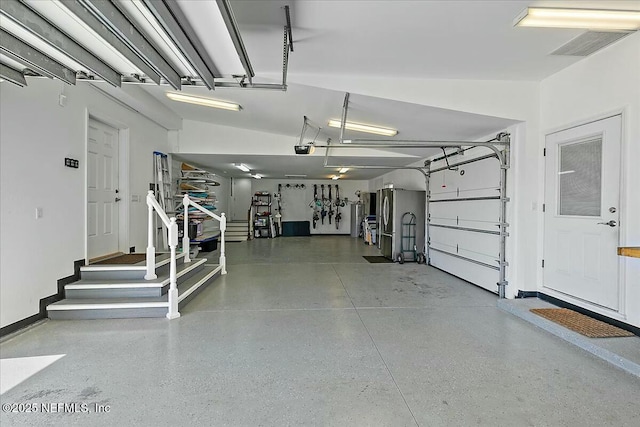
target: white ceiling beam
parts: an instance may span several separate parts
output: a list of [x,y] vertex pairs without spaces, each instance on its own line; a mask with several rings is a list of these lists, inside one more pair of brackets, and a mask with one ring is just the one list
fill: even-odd
[[150,10],[161,25],[166,33],[170,36],[173,42],[197,73],[200,77],[207,88],[211,90],[215,87],[214,77],[221,77],[220,71],[218,71],[203,45],[181,10],[175,1],[157,0],[144,0],[145,6]]
[[76,85],[76,74],[75,72],[34,47],[28,44],[0,28],[0,51],[10,58],[31,68],[39,73],[51,78],[57,78],[69,84]]
[[221,14],[237,52],[246,74],[250,81],[255,75],[238,28],[236,20],[228,0],[216,0]]
[[[119,8],[117,4],[109,1],[93,0],[77,0],[73,3],[79,3],[92,13],[92,14],[143,61],[152,68],[172,86],[175,90],[180,90],[181,86],[181,77],[159,52],[159,50],[137,29],[135,24],[126,16],[124,11]],[[63,0],[66,6],[68,2]]]
[[129,46],[124,43],[93,14],[88,9],[81,5],[78,0],[59,0],[65,7],[88,27],[115,49],[121,55],[142,71],[148,78],[157,84],[161,83],[161,76],[135,53]]
[[55,48],[90,70],[114,86],[121,86],[121,74],[116,71],[107,64],[91,53],[49,21],[24,4],[17,0],[3,0],[0,4],[0,12],[23,28],[49,45]]
[[23,74],[19,71],[15,69],[4,64],[0,63],[0,77],[8,81],[21,87],[27,86],[26,80]]

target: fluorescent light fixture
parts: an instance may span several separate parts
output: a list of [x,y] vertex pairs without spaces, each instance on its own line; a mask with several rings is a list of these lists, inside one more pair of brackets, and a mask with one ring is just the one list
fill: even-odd
[[340,169],[339,172],[341,174],[345,173],[349,171],[349,168],[344,167]]
[[563,175],[568,174],[575,173],[575,170],[566,170],[568,171],[564,171],[558,172],[558,175]]
[[607,10],[587,9],[555,8],[542,8],[532,7],[526,9],[517,16],[514,21],[514,26],[533,27],[574,28],[596,30],[621,30],[634,31],[640,29],[640,11]]
[[241,163],[234,163],[234,166],[244,172],[250,172],[251,170],[250,168],[245,165]]
[[335,175],[330,178],[333,180],[338,180],[340,177],[341,176]]
[[308,176],[305,174],[285,174],[285,177],[290,178],[304,178]]
[[166,95],[171,100],[204,106],[234,111],[238,111],[242,108],[239,104],[223,101],[213,99],[187,95],[179,93],[171,92],[167,92]]
[[[345,124],[345,129],[362,132],[370,133],[389,137],[397,135],[398,131],[394,129],[362,124],[350,122],[347,121]],[[328,125],[331,127],[337,128],[341,128],[342,125],[340,120],[330,119]]]
[[259,174],[253,174],[255,175],[250,175],[255,179],[260,179],[263,177]]

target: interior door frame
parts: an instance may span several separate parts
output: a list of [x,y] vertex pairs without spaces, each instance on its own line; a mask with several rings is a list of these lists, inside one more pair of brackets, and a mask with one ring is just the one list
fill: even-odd
[[[619,182],[619,244],[623,244],[627,233],[627,222],[628,216],[626,206],[626,200],[628,192],[628,185],[626,176],[629,165],[626,154],[628,147],[628,134],[627,127],[628,107],[622,107],[608,112],[543,131],[542,146],[546,149],[546,140],[549,135],[610,118],[620,116],[621,127],[620,132],[620,174],[618,178]],[[618,268],[619,310],[615,311],[587,301],[544,287],[544,272],[541,261],[546,257],[544,253],[545,219],[545,213],[540,209],[540,221],[541,227],[539,231],[541,244],[539,250],[538,274],[539,282],[538,291],[566,302],[612,318],[625,321],[627,317],[626,312],[626,264],[623,257],[618,257]],[[542,157],[541,174],[541,191],[543,203],[546,203],[546,157]]]
[[122,199],[119,208],[118,246],[118,250],[124,253],[129,253],[129,224],[130,202],[131,197],[130,192],[129,167],[130,157],[129,149],[130,145],[130,140],[129,129],[127,125],[100,111],[85,109],[85,115],[84,138],[84,165],[83,169],[84,175],[83,188],[84,198],[84,254],[85,264],[89,264],[88,249],[88,190],[87,186],[88,182],[88,164],[87,159],[89,123],[91,119],[98,121],[115,128],[118,130],[118,163],[118,189]]

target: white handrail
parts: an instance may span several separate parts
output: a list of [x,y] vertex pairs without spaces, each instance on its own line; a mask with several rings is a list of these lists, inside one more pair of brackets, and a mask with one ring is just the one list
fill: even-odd
[[146,199],[148,207],[148,244],[146,252],[146,269],[145,280],[152,280],[157,278],[155,271],[155,251],[154,240],[155,232],[153,224],[153,214],[154,209],[168,229],[168,241],[171,253],[170,258],[170,286],[168,294],[169,309],[166,318],[173,319],[179,317],[178,304],[177,276],[176,269],[176,248],[178,244],[178,228],[175,217],[169,218],[157,201],[152,190],[149,190]]
[[189,255],[190,241],[188,233],[188,217],[189,207],[191,206],[220,222],[220,247],[221,245],[219,263],[221,267],[221,275],[227,274],[226,267],[225,245],[226,215],[223,213],[219,216],[190,199],[187,193],[183,196],[184,215],[183,238],[182,242],[183,248],[183,252],[185,253],[184,262],[190,262],[191,260]]

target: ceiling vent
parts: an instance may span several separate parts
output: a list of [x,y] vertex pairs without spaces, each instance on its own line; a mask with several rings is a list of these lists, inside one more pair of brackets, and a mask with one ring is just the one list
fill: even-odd
[[553,55],[580,56],[583,57],[589,55],[632,33],[630,32],[591,31],[587,31],[573,39],[550,54]]

